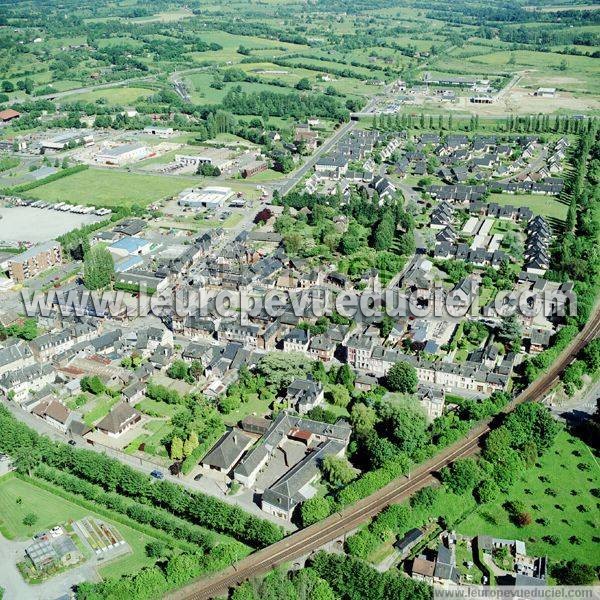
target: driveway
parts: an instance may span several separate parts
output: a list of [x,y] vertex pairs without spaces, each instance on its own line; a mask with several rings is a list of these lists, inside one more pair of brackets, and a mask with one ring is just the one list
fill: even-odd
[[73,586],[86,581],[98,581],[99,577],[93,564],[89,561],[64,573],[52,578],[41,584],[31,585],[25,582],[15,565],[23,559],[25,549],[32,541],[9,541],[0,535],[0,587],[4,588],[4,600],[53,600],[69,592]]

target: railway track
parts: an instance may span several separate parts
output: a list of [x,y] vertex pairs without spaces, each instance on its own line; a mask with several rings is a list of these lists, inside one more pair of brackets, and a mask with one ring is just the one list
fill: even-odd
[[[277,566],[304,556],[354,529],[365,520],[372,517],[391,504],[404,500],[420,489],[435,481],[435,475],[441,469],[459,458],[470,456],[478,451],[482,440],[495,426],[495,419],[490,419],[473,428],[466,437],[452,445],[410,473],[408,477],[396,480],[369,496],[318,523],[299,531],[272,545],[256,552],[214,576],[194,582],[168,595],[167,600],[206,600],[226,594],[228,589]],[[509,413],[522,403],[538,399],[549,390],[564,369],[587,343],[600,334],[600,310],[596,309],[586,326],[546,372],[511,401],[501,412]]]

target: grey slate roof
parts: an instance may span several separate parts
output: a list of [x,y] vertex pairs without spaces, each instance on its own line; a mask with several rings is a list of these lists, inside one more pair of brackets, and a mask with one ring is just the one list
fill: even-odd
[[52,365],[48,363],[41,364],[35,363],[34,364],[23,368],[19,370],[6,373],[0,377],[0,387],[7,389],[24,382],[33,381],[52,372],[54,370]]
[[30,348],[24,343],[20,341],[6,346],[0,349],[0,366],[5,366],[20,360],[30,358],[32,355]]
[[298,463],[263,493],[262,501],[287,511],[293,510],[295,506],[307,499],[302,493],[303,488],[308,484],[319,474],[319,465],[326,455],[338,455],[345,447],[345,443],[331,439],[321,445],[314,451],[308,454]]
[[128,404],[124,402],[121,402],[114,407],[97,425],[98,428],[114,433],[118,432],[123,425],[132,418],[140,414]]
[[202,460],[200,463],[228,470],[234,466],[233,464],[239,456],[248,446],[253,440],[238,429],[232,429],[223,436],[219,440]]

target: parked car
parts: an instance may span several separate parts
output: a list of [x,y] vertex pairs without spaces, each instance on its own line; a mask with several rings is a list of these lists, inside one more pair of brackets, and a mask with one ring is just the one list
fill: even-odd
[[157,479],[163,479],[164,477],[163,473],[161,471],[157,470],[154,470],[149,474],[153,477]]

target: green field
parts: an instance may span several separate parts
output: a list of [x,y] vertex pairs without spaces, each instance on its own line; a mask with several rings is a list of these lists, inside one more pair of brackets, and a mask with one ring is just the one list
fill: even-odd
[[[554,445],[539,461],[540,466],[528,469],[508,493],[492,504],[483,506],[456,527],[461,534],[475,536],[481,534],[507,539],[519,539],[526,542],[529,556],[548,555],[553,561],[575,559],[596,564],[593,556],[597,556],[597,531],[600,524],[597,508],[597,500],[589,491],[598,487],[598,465],[590,450],[584,443],[561,430]],[[510,522],[502,504],[509,500],[522,500],[534,520],[531,525],[520,528]],[[556,535],[560,541],[554,546],[541,539],[549,534]],[[581,540],[579,544],[570,543],[569,538],[574,535]],[[555,490],[556,497],[546,494],[547,489]],[[547,519],[549,524],[535,522],[541,518]],[[577,465],[585,465],[584,471]],[[586,511],[580,510],[580,506],[585,507]]]
[[595,58],[583,56],[570,56],[563,54],[530,50],[513,50],[489,47],[478,44],[469,44],[452,50],[447,57],[441,58],[433,63],[433,69],[447,70],[451,73],[456,72],[479,74],[521,73],[520,86],[534,89],[541,86],[553,86],[560,90],[576,93],[598,93],[600,86],[598,79],[600,69]]
[[197,180],[189,178],[134,174],[126,172],[96,169],[89,169],[36,188],[27,193],[32,197],[51,202],[58,202],[65,201],[73,203],[88,205],[97,205],[110,207],[129,206],[133,204],[144,206],[167,197],[174,196],[184,189],[197,184]]
[[116,87],[89,91],[81,93],[76,93],[62,97],[60,102],[95,102],[102,99],[106,104],[117,105],[129,105],[140,99],[144,99],[154,92],[150,89],[138,87]]
[[93,399],[92,403],[88,409],[87,404],[84,410],[85,412],[84,417],[84,422],[90,427],[106,416],[111,409],[119,400],[119,398],[115,398],[105,395]]
[[261,182],[278,180],[284,178],[285,176],[284,174],[278,171],[275,171],[271,169],[267,169],[267,170],[257,174],[251,177],[247,178],[248,181],[255,182]]
[[226,62],[226,61],[239,62],[245,57],[236,51],[241,45],[251,49],[259,48],[264,49],[282,49],[288,52],[298,52],[307,48],[305,46],[252,36],[247,36],[231,34],[223,31],[212,30],[201,33],[201,39],[208,43],[215,42],[224,47],[220,50],[197,53],[193,56],[201,61],[208,60],[213,60],[219,62]]
[[288,93],[292,90],[264,83],[244,82],[233,82],[225,83],[223,89],[216,89],[209,86],[213,79],[212,75],[205,73],[197,73],[186,77],[189,87],[192,99],[197,102],[201,101],[206,103],[215,104],[220,103],[228,92],[235,87],[239,85],[245,93],[257,93],[265,91],[276,93]]
[[135,408],[140,411],[148,414],[154,416],[171,417],[180,410],[180,406],[165,403],[165,402],[156,401],[149,398],[145,398],[135,405]]
[[239,408],[225,415],[223,419],[226,425],[234,425],[236,424],[245,417],[249,415],[263,416],[268,412],[269,406],[272,400],[261,400],[258,396],[258,394],[251,394],[249,400],[241,404]]
[[490,201],[495,202],[501,205],[512,205],[516,207],[527,206],[535,213],[553,219],[564,222],[568,211],[568,206],[555,197],[551,196],[531,194],[491,194]]
[[[27,539],[37,532],[59,524],[79,519],[90,515],[109,522],[117,528],[131,548],[132,553],[117,560],[99,570],[103,576],[119,577],[123,574],[135,571],[145,566],[153,564],[153,560],[145,555],[145,544],[154,539],[132,528],[106,518],[102,515],[89,510],[24,480],[8,475],[0,479],[0,532],[7,538]],[[28,513],[36,513],[38,520],[35,525],[29,527],[22,524],[23,518]]]

